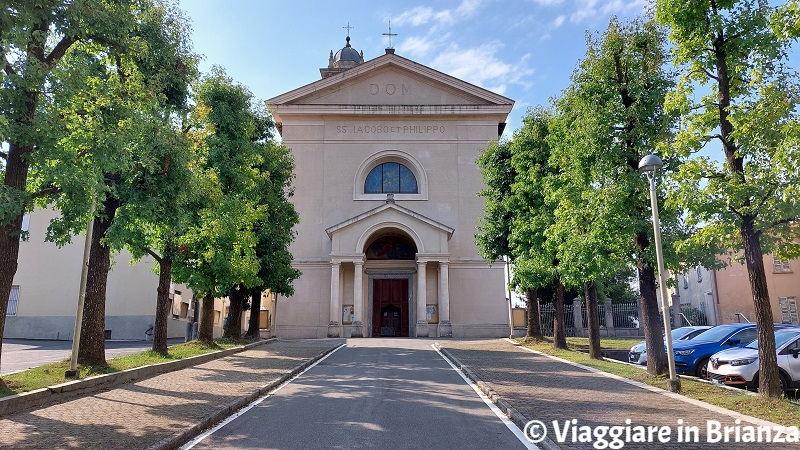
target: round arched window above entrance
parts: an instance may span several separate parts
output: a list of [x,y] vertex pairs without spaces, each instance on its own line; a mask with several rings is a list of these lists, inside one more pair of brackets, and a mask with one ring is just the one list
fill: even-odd
[[406,166],[402,164],[394,162],[387,162],[377,166],[370,171],[365,180],[364,192],[367,194],[384,194],[389,193],[418,194],[418,187],[416,178],[411,170]]
[[428,186],[426,173],[421,164],[412,156],[405,152],[397,150],[384,150],[369,156],[358,168],[354,181],[354,200],[385,200],[388,193],[393,194],[395,200],[428,200],[428,195],[427,186]]

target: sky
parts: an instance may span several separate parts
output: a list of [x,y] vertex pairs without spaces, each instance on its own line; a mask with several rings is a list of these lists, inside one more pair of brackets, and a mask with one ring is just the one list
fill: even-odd
[[569,85],[571,75],[585,51],[586,32],[597,33],[605,30],[612,16],[627,20],[642,15],[647,5],[647,0],[464,0],[375,2],[369,1],[181,0],[179,4],[190,19],[195,51],[204,56],[200,69],[206,72],[214,65],[222,66],[234,80],[248,87],[258,100],[265,100],[321,79],[318,68],[327,67],[329,54],[344,47],[349,25],[352,46],[369,60],[384,54],[390,40],[382,33],[397,33],[391,40],[396,54],[510,98],[516,102],[503,137],[508,137],[522,124],[522,118],[529,107],[546,104]]

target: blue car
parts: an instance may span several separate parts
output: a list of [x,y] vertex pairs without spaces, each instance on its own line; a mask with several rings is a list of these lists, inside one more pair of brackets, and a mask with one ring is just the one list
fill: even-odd
[[[676,372],[684,374],[694,375],[703,378],[707,378],[707,364],[711,355],[726,349],[744,346],[757,338],[756,323],[737,323],[715,326],[698,335],[691,340],[684,341],[680,340],[673,342],[673,347]],[[776,329],[787,325],[775,324]]]

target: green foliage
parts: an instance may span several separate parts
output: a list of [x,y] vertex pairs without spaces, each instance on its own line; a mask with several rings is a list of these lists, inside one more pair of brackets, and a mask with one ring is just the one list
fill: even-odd
[[233,82],[221,69],[216,68],[196,86],[196,104],[192,117],[192,129],[190,135],[197,158],[194,172],[198,180],[189,209],[194,211],[194,218],[184,234],[178,238],[175,271],[176,280],[187,283],[198,294],[220,296],[236,287],[245,288],[263,287],[287,294],[291,293],[291,281],[299,276],[299,272],[291,268],[288,246],[294,236],[292,228],[298,221],[297,213],[287,199],[291,192],[293,162],[287,148],[273,142],[274,123],[264,107],[254,104],[252,94],[242,86]]
[[476,162],[480,168],[486,188],[478,194],[486,199],[484,210],[485,214],[481,217],[475,237],[479,252],[489,264],[505,256],[512,256],[508,240],[515,213],[510,207],[509,200],[511,193],[511,186],[515,179],[515,172],[511,162],[511,148],[509,142],[492,142],[482,153]]
[[663,151],[682,156],[690,156],[715,143],[721,146],[725,156],[722,162],[706,156],[695,156],[674,175],[675,187],[671,197],[672,204],[687,209],[686,222],[697,231],[680,245],[682,250],[703,249],[712,254],[735,253],[742,249],[741,224],[748,220],[759,237],[764,253],[774,252],[785,257],[800,256],[798,229],[790,224],[799,217],[800,155],[797,150],[800,127],[797,120],[798,76],[786,66],[787,53],[797,26],[797,3],[791,2],[776,10],[765,1],[747,0],[726,3],[715,10],[702,3],[687,9],[682,2],[660,1],[656,3],[658,19],[671,26],[675,61],[683,69],[678,84],[667,100],[667,107],[682,114],[681,125],[674,143]]
[[[547,233],[558,245],[558,255],[565,283],[575,286],[587,280],[608,278],[623,268],[642,260],[653,265],[655,256],[651,246],[635,246],[632,237],[638,234],[652,235],[647,184],[638,170],[639,159],[655,150],[657,144],[667,138],[673,117],[663,111],[663,99],[671,85],[670,76],[663,68],[667,59],[663,44],[665,33],[651,22],[636,20],[623,24],[613,18],[604,34],[587,35],[587,52],[572,76],[572,83],[555,102],[557,113],[551,138],[553,148],[550,163],[561,170],[558,186],[549,192],[548,201],[554,207],[556,220]],[[667,249],[672,238],[681,232],[676,210],[661,211],[663,232]],[[665,169],[670,170],[675,161],[667,160]]]

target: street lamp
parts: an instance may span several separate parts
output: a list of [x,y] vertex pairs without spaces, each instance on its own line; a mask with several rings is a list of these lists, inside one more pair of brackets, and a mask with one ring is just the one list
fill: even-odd
[[665,334],[670,379],[669,384],[669,390],[673,392],[680,392],[680,381],[676,374],[670,323],[667,302],[667,295],[659,216],[655,181],[656,171],[663,167],[663,162],[657,155],[651,154],[641,159],[638,168],[639,172],[645,173],[649,181],[650,187],[650,194],[657,264],[661,297],[663,322]]

